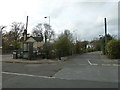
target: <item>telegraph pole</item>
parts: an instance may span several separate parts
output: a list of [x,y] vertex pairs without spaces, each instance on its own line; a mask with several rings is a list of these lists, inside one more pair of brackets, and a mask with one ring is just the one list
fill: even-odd
[[25,29],[23,34],[24,38],[24,41],[26,41],[27,37],[27,33],[28,21],[28,17],[27,15],[26,24],[26,29]]
[[104,18],[105,22],[105,45],[107,42],[107,25],[106,18]]
[[28,23],[28,17],[27,15],[26,24],[26,29],[27,31]]
[[107,38],[107,25],[106,18],[104,18],[105,26],[105,53],[106,55],[106,50]]

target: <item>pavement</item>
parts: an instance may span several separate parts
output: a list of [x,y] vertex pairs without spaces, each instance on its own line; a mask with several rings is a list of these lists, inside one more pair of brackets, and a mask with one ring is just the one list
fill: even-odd
[[40,59],[34,60],[20,59],[13,59],[13,55],[11,54],[9,55],[1,55],[2,57],[1,61],[4,63],[17,63],[30,64],[46,64],[57,63],[62,62],[71,57],[72,56],[66,57],[62,57],[61,60],[57,59],[51,59],[53,60],[49,59]]
[[118,88],[118,84],[119,80],[118,75],[119,69],[118,69],[120,65],[119,62],[120,60],[114,59],[116,60],[109,59],[105,56],[100,54],[102,53],[100,52],[92,52],[90,53],[86,53],[81,55],[77,55],[69,58],[68,60],[64,61],[60,61],[53,63],[46,63],[40,64],[30,63],[32,64],[24,63],[7,63],[3,61],[2,68],[2,77],[3,85],[2,83],[3,88]]

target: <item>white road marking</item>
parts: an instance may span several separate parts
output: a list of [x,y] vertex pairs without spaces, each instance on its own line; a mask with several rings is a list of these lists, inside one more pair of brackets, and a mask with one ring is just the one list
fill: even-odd
[[[103,66],[120,66],[119,64],[101,64]],[[99,65],[99,64],[91,63],[89,59],[88,62],[91,66],[95,66]]]
[[44,78],[49,79],[47,78],[52,79],[57,79],[70,80],[74,80],[72,79],[67,79],[58,77],[54,77],[42,76],[35,75],[25,74],[18,73],[6,72],[1,72],[4,74],[10,74],[14,75],[23,76],[35,77]]
[[99,65],[94,63],[92,64],[89,59],[88,62],[90,65]]
[[99,65],[97,64],[91,64],[94,65]]
[[91,66],[92,64],[89,59],[88,62]]
[[6,72],[1,72],[4,74],[9,74],[22,76],[27,76],[34,77],[47,78],[56,78],[54,77],[42,76],[35,75],[25,74],[18,73]]
[[119,64],[102,64],[102,66],[120,66]]
[[113,66],[120,66],[120,64],[113,64]]
[[104,66],[111,66],[111,64],[101,64]]

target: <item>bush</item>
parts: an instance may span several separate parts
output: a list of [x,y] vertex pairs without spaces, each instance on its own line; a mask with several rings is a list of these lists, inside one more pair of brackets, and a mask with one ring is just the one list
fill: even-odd
[[56,41],[55,40],[54,46],[55,44],[55,49],[56,49],[58,53],[57,53],[59,57],[59,53],[61,56],[67,56],[71,55],[71,54],[73,50],[73,45],[71,39],[70,40],[69,36],[63,34],[62,33]]
[[[105,36],[104,36],[100,38],[101,49],[104,55],[106,54],[105,46],[106,48],[105,40]],[[107,34],[107,42],[110,42],[108,41],[115,39],[109,34]]]
[[106,48],[106,49],[108,57],[116,59],[120,59],[120,40],[111,40],[107,43]]

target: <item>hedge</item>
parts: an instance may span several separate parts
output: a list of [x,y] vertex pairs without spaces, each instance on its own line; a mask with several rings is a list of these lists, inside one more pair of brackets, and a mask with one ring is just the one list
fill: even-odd
[[106,48],[107,54],[109,58],[116,59],[120,59],[120,40],[111,40],[107,43]]

